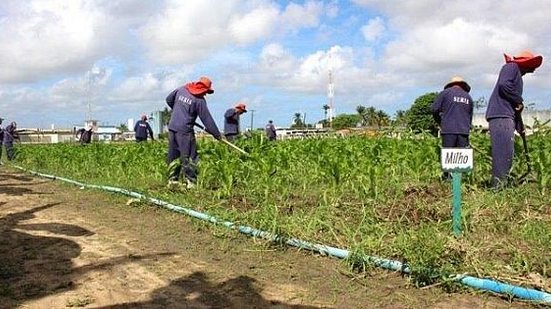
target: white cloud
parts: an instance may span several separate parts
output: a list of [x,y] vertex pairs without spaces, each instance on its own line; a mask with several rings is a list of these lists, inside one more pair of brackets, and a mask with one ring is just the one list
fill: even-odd
[[323,12],[323,5],[315,1],[309,1],[300,6],[292,2],[282,9],[275,2],[263,1],[229,0],[225,1],[209,0],[189,0],[185,2],[174,0],[168,0],[163,10],[148,21],[140,30],[140,34],[149,51],[149,55],[152,61],[163,64],[191,63],[203,60],[207,58],[218,49],[224,48],[233,44],[247,45],[260,40],[267,40],[272,36],[297,31],[302,28],[318,26],[319,17]]
[[305,27],[316,27],[319,23],[320,15],[323,13],[324,7],[322,3],[318,1],[308,1],[302,6],[294,3],[290,3],[281,14],[280,25],[287,29],[293,30],[298,29]]
[[144,73],[140,75],[129,77],[122,81],[108,94],[108,98],[112,101],[133,103],[142,102],[158,101],[162,103],[164,98],[173,90],[184,83],[191,80],[188,75],[190,74],[184,70],[176,72],[174,71],[170,72]]
[[142,76],[131,77],[123,81],[117,89],[113,93],[110,98],[119,101],[142,101],[146,99],[150,98],[151,94],[155,92],[156,93],[159,88],[160,81],[151,74],[146,74]]
[[[453,75],[458,74],[468,79],[473,86],[473,91],[488,96],[495,82],[500,67],[503,62],[502,53],[516,53],[524,49],[531,49],[538,53],[551,53],[551,47],[546,29],[542,27],[551,13],[551,6],[543,5],[541,1],[529,0],[508,3],[496,0],[471,3],[467,5],[462,1],[440,1],[436,0],[420,1],[409,0],[399,1],[367,0],[353,0],[357,4],[366,8],[373,9],[385,17],[387,30],[392,33],[390,40],[384,47],[384,52],[380,57],[388,74],[399,74],[417,86],[439,89],[442,83]],[[542,68],[531,82],[537,84],[546,74],[546,68]]]
[[296,65],[296,61],[290,52],[290,51],[284,49],[284,47],[278,44],[269,44],[263,48],[259,56],[259,67],[261,70],[270,71],[275,73],[279,75],[284,74],[291,71]]
[[482,59],[491,55],[499,55],[502,50],[509,48],[514,44],[524,45],[528,43],[529,39],[526,35],[507,28],[499,28],[488,24],[467,22],[461,18],[457,18],[438,27],[433,26],[420,26],[406,33],[398,40],[391,42],[386,48],[388,64],[398,69],[417,71],[429,67],[434,70],[450,68],[466,67],[470,65],[485,65]]
[[[350,97],[359,96],[370,99],[373,94],[388,91],[385,85],[393,85],[398,89],[409,84],[406,77],[402,77],[396,74],[391,74],[380,71],[375,61],[369,58],[358,61],[359,57],[373,56],[369,53],[362,55],[351,47],[334,46],[326,50],[319,50],[300,58],[294,56],[282,46],[277,44],[268,44],[262,51],[258,60],[258,71],[250,79],[255,83],[279,88],[284,92],[326,96],[329,79],[329,70],[332,70],[336,98],[346,101],[350,104],[358,104],[358,102],[351,103]],[[381,103],[380,97],[374,97]]]
[[79,0],[70,1],[50,0],[17,2],[8,7],[9,12],[1,19],[0,38],[0,82],[12,83],[34,81],[44,77],[65,72],[75,72],[89,66],[96,58],[109,52],[115,52],[120,47],[118,38],[122,29],[118,28],[119,24],[104,13],[100,7],[94,6],[94,2]]
[[247,44],[266,37],[271,33],[279,17],[279,11],[275,5],[267,5],[256,8],[253,10],[242,15],[236,15],[232,17],[228,27],[229,33],[236,43],[241,44]]
[[377,18],[370,19],[366,25],[362,26],[361,31],[364,37],[368,42],[372,42],[375,41],[382,36],[386,28],[384,22],[381,17],[375,17]]
[[185,1],[167,0],[162,11],[157,13],[141,27],[140,32],[141,37],[149,52],[149,57],[159,63],[164,63],[168,64],[186,62],[192,62],[204,59],[217,47],[226,45],[228,41],[228,35],[226,29],[232,13],[238,1],[194,0]]

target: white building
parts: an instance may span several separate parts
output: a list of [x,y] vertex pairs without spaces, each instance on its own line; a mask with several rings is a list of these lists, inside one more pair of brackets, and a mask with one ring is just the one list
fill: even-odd
[[[529,128],[533,127],[534,123],[537,121],[541,124],[548,122],[546,126],[551,126],[551,110],[531,111],[526,110],[522,112],[522,116],[524,124]],[[473,127],[481,129],[488,129],[488,123],[485,118],[485,113],[476,113],[473,115],[473,119],[472,123]]]

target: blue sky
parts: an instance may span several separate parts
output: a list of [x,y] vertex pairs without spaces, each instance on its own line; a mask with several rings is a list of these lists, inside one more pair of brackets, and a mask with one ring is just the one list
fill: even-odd
[[[547,85],[551,75],[551,69],[545,62],[551,51],[551,35],[545,27],[551,14],[551,5],[535,0],[492,0],[475,2],[427,0],[423,1],[343,0],[321,1],[216,0],[28,0],[1,0],[0,6],[0,116],[9,121],[17,121],[20,127],[70,127],[85,120],[88,102],[92,107],[92,116],[104,123],[120,124],[143,113],[163,109],[165,96],[176,87],[206,74],[212,79],[215,93],[207,97],[209,109],[221,127],[223,111],[242,100],[254,111],[255,128],[272,119],[278,127],[289,126],[294,113],[306,113],[307,122],[315,122],[324,118],[322,106],[327,103],[328,71],[333,70],[335,95],[334,100],[335,113],[352,113],[357,105],[373,106],[392,115],[399,109],[407,110],[416,97],[430,91],[439,91],[452,76],[460,75],[471,84],[473,98],[489,97],[503,61],[503,53],[515,54],[527,49],[544,56],[544,66],[525,77],[525,100],[542,109],[551,107]],[[243,124],[250,125],[250,113],[243,116]]]

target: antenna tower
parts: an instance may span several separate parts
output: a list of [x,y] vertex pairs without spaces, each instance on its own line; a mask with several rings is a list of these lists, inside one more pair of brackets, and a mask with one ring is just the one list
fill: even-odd
[[333,103],[334,95],[334,88],[332,72],[331,67],[329,70],[329,75],[328,94],[327,92],[328,100],[328,107],[329,105],[328,114],[328,118],[330,127],[332,126],[332,122],[334,117],[334,101]]

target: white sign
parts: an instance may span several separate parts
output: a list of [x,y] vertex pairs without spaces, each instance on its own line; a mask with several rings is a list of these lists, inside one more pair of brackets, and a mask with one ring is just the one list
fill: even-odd
[[472,170],[473,166],[473,149],[465,148],[441,148],[441,163],[443,171],[468,171]]

